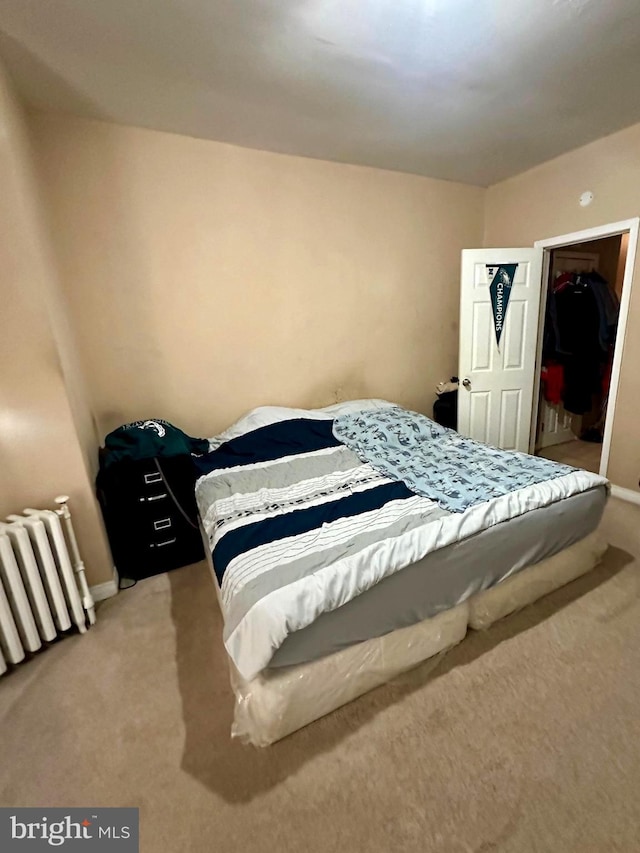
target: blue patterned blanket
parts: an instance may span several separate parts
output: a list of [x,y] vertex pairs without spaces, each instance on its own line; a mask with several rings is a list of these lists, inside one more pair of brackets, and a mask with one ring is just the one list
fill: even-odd
[[436,423],[425,416],[394,406],[342,415],[334,419],[333,434],[363,460],[388,477],[401,481],[416,494],[437,501],[441,508],[454,512],[464,512],[468,507],[537,483],[560,477],[574,471],[572,467],[523,453],[502,450],[465,437]]

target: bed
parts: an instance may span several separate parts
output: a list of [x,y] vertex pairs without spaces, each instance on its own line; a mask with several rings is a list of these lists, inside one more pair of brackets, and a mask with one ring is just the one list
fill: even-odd
[[608,481],[594,474],[474,442],[387,401],[366,399],[315,410],[264,407],[254,410],[212,441],[210,453],[199,459],[196,494],[206,548],[224,620],[224,637],[236,701],[233,734],[262,747],[271,743],[461,641],[469,628],[481,629],[594,567],[606,548],[596,531],[608,496]]

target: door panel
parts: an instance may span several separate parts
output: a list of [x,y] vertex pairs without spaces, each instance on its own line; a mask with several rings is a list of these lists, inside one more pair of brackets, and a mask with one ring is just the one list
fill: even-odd
[[469,416],[470,424],[470,428],[467,434],[472,435],[475,439],[480,441],[489,442],[490,412],[490,392],[476,392],[470,395],[469,403],[470,411]]
[[580,418],[566,411],[561,404],[551,404],[541,396],[538,431],[538,438],[535,449],[540,449],[578,439],[572,428],[573,417]]
[[506,337],[505,346],[504,370],[523,370],[525,355],[524,346],[526,338],[527,302],[520,300],[516,300],[512,298],[508,307],[509,320],[503,335],[503,341]]
[[517,442],[521,424],[522,397],[522,393],[521,389],[511,389],[501,391],[499,447],[511,450],[517,449]]
[[[465,250],[462,254],[459,371],[460,380],[470,380],[459,388],[458,427],[461,433],[507,449],[528,450],[533,399],[541,284],[542,249]],[[503,299],[508,288],[510,296],[502,315],[502,334],[498,345],[496,337],[494,311],[491,299],[490,284],[499,266],[516,264],[512,280],[501,278],[505,284],[498,299]]]
[[471,369],[475,371],[490,371],[492,368],[492,360],[493,350],[491,344],[491,308],[490,304],[474,302],[473,307],[473,345]]

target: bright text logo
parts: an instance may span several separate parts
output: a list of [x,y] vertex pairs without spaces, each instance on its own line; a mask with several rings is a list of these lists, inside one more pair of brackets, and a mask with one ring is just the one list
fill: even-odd
[[54,848],[87,853],[94,850],[104,853],[138,853],[139,821],[138,809],[132,808],[69,809],[49,808],[42,809],[28,808],[12,809],[0,808],[0,851],[4,852],[36,853]]

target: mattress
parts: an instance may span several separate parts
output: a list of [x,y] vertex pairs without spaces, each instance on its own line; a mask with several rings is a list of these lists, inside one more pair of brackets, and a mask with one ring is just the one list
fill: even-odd
[[416,624],[349,647],[315,661],[278,669],[267,669],[251,680],[244,680],[231,663],[231,682],[236,698],[232,735],[257,746],[267,746],[431,657],[437,663],[441,654],[464,638],[468,624],[474,628],[487,628],[494,621],[527,605],[587,572],[599,562],[607,546],[595,531],[557,554],[518,572],[506,581],[472,597],[465,603]]
[[211,452],[195,461],[200,473],[196,488],[199,511],[220,590],[225,646],[235,667],[247,683],[265,670],[275,671],[320,660],[371,638],[377,638],[434,617],[584,538],[597,526],[606,500],[606,480],[593,474],[523,454],[501,451],[446,430],[427,418],[389,403],[360,401],[348,404],[350,411],[255,410],[213,441]]
[[289,635],[271,659],[270,668],[297,665],[315,660],[371,638],[375,638],[435,616],[464,602],[477,593],[504,581],[522,569],[545,560],[584,538],[598,527],[607,498],[606,488],[601,486],[573,496],[493,526],[459,542],[436,551],[410,566],[390,576],[338,609],[322,614],[310,625]]
[[470,607],[465,603],[434,618],[349,647],[335,654],[298,666],[264,671],[250,682],[243,679],[231,664],[231,683],[236,699],[231,735],[256,746],[267,746],[395,677],[444,652],[463,640],[467,631]]

